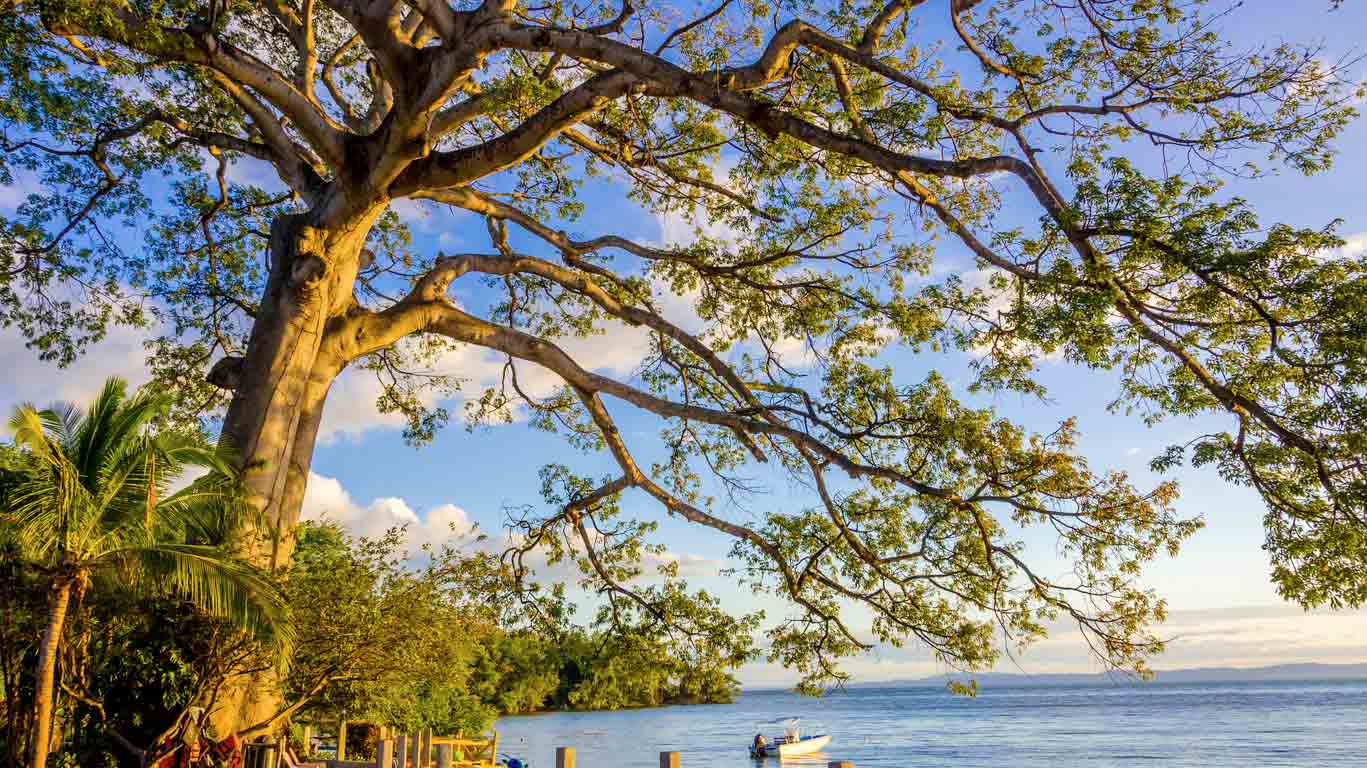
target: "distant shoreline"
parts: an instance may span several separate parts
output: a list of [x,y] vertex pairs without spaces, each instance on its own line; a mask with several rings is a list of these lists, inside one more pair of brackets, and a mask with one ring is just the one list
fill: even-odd
[[[1255,667],[1205,667],[1155,671],[1155,676],[1151,682],[1165,683],[1236,682],[1277,682],[1367,679],[1367,664],[1296,663]],[[974,679],[980,687],[1143,684],[1140,680],[1117,673],[1051,673],[1035,674],[990,672],[981,674],[949,673],[933,676],[882,681],[860,681],[847,684],[845,689],[858,690],[916,687],[943,687],[948,681]],[[787,690],[786,686],[774,685],[743,686],[743,692],[778,691]]]

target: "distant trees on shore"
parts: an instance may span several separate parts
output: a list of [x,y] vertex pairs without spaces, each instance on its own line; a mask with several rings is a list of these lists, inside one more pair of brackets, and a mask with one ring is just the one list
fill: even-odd
[[684,703],[723,703],[731,701],[741,688],[729,668],[716,665],[699,668],[671,656],[668,645],[658,640],[615,636],[607,632],[576,629],[554,639],[524,631],[514,632],[497,631],[481,642],[480,654],[472,669],[472,691],[501,714],[525,714],[550,710],[610,710]]

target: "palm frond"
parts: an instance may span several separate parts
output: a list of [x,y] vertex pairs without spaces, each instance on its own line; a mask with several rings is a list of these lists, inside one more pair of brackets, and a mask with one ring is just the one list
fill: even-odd
[[141,546],[131,546],[109,552],[101,558],[102,562],[123,572],[126,584],[146,594],[166,591],[181,595],[206,614],[220,618],[270,644],[277,652],[282,661],[287,659],[294,643],[295,633],[288,606],[281,592],[265,572],[233,557],[218,547],[184,544],[169,544],[149,541]]
[[8,422],[8,427],[13,434],[16,445],[26,448],[36,457],[40,459],[44,458],[56,448],[49,436],[49,423],[44,414],[52,415],[50,411],[39,411],[32,403],[23,403],[15,408]]
[[132,520],[145,525],[153,515],[155,506],[165,491],[159,481],[159,474],[178,475],[180,470],[175,460],[159,454],[155,440],[148,436],[139,434],[126,438],[105,461],[97,482],[101,503],[105,507],[104,524],[108,527],[116,527]]
[[262,513],[247,501],[248,495],[242,481],[240,468],[235,452],[222,446],[211,447],[195,440],[183,440],[168,448],[168,454],[183,471],[190,466],[209,470],[188,485],[162,500],[157,516],[163,524],[185,531],[185,542],[224,545],[235,544],[239,532],[249,528],[261,529],[268,524]]
[[239,478],[212,472],[197,479],[188,486],[162,501],[155,510],[158,525],[182,532],[184,542],[226,545],[234,543],[239,532],[246,528],[259,526],[261,522],[259,512],[247,502]]
[[89,407],[79,429],[70,438],[67,449],[85,478],[95,478],[111,444],[109,424],[114,417],[126,390],[126,383],[118,377],[110,377]]
[[[27,449],[33,462],[11,482],[6,506],[7,522],[31,556],[53,565],[63,561],[101,577],[105,576],[143,594],[167,592],[181,595],[208,614],[224,619],[272,643],[285,657],[294,639],[287,606],[268,574],[235,557],[226,545],[256,510],[245,500],[234,455],[227,451],[209,449],[191,435],[151,434],[147,427],[166,407],[166,398],[145,392],[128,399],[124,382],[111,378],[86,414],[71,406],[57,406],[42,412],[29,405],[15,409],[10,421],[18,444]],[[176,493],[168,492],[186,466],[204,467],[210,471]]]
[[14,483],[8,502],[9,512],[26,547],[41,555],[68,554],[93,533],[98,520],[98,504],[81,481],[79,470],[59,445],[52,441],[45,426],[43,415],[27,405],[16,409],[10,423],[15,429],[16,441],[28,448],[35,464]]
[[[168,454],[174,456],[182,465],[199,467],[224,476],[236,476],[240,471],[240,456],[236,451],[225,445],[207,445],[195,439],[186,437],[183,442],[168,444],[163,447]],[[159,440],[175,439],[173,435],[163,435],[158,437]]]
[[126,385],[115,377],[111,377],[86,419],[86,425],[78,440],[78,447],[73,457],[81,467],[88,484],[96,483],[101,474],[108,469],[110,462],[116,462],[130,451],[145,451],[145,427],[168,407],[169,401],[163,397],[146,393],[140,393],[125,400]]
[[49,432],[60,443],[64,445],[70,445],[74,443],[76,436],[83,428],[86,416],[85,412],[76,404],[68,402],[54,402],[44,411],[46,422],[49,428]]

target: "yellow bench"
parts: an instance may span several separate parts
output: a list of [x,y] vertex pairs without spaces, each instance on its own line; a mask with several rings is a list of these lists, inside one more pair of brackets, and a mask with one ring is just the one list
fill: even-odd
[[453,768],[485,768],[496,765],[497,757],[498,735],[496,730],[489,739],[475,739],[459,737],[433,737],[430,742],[434,748],[440,745],[450,745],[453,752],[461,757],[453,762]]

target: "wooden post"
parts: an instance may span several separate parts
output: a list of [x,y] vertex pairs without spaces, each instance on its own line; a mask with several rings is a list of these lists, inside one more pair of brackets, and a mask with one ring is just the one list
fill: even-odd
[[436,747],[436,768],[452,768],[453,756],[453,747],[449,744],[438,744]]
[[399,768],[407,768],[408,752],[408,735],[400,733],[397,738],[396,755],[398,759]]
[[394,745],[392,741],[388,739],[382,739],[377,742],[376,749],[376,768],[394,768]]
[[346,760],[346,739],[347,721],[341,720],[339,723],[337,739],[337,749],[336,760],[341,761]]
[[556,750],[556,768],[575,768],[576,764],[575,759],[575,750],[571,747],[558,747]]
[[417,764],[417,768],[430,768],[431,764],[432,741],[433,735],[432,730],[429,728],[421,731],[418,737],[418,743],[419,747]]
[[659,768],[680,768],[680,752],[661,752],[659,755]]

